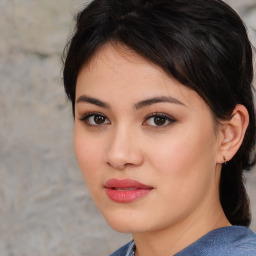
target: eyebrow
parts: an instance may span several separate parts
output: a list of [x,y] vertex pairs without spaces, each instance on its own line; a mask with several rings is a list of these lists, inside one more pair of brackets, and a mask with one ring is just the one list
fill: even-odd
[[110,108],[110,105],[109,104],[102,101],[98,99],[84,95],[80,96],[76,101],[76,103],[82,103],[80,102],[90,103],[96,105],[100,107],[106,108]]
[[186,105],[176,98],[168,96],[162,96],[160,97],[155,97],[144,100],[139,102],[134,105],[135,109],[137,110],[144,107],[152,105],[158,103],[170,103],[177,104],[182,106],[186,106]]
[[[168,96],[161,96],[159,97],[155,97],[147,99],[146,99],[135,104],[134,103],[134,107],[137,111],[138,110],[144,107],[152,105],[158,103],[170,103],[177,104],[182,106],[186,106],[186,105],[176,98]],[[100,107],[107,108],[111,108],[109,104],[102,101],[98,99],[84,95],[81,95],[76,101],[76,103],[80,103],[83,102],[93,104]]]

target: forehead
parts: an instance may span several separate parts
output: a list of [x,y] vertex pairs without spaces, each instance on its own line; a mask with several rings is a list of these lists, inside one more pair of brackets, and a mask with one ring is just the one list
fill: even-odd
[[138,101],[144,97],[165,96],[178,97],[183,101],[195,103],[196,100],[200,105],[204,102],[197,93],[191,89],[183,85],[165,72],[162,68],[141,56],[126,46],[115,44],[116,45],[106,44],[96,52],[89,62],[84,65],[80,71],[77,80],[76,95],[77,97],[83,93],[96,95],[110,101],[114,101],[115,97],[120,101],[121,98],[128,102],[130,98]]
[[96,51],[96,52],[90,59],[90,60],[82,67],[91,71],[94,69],[104,68],[115,69],[115,71],[120,71],[125,68],[127,75],[129,70],[126,69],[129,68],[134,71],[133,66],[139,67],[142,69],[147,70],[154,74],[156,70],[158,73],[162,73],[166,76],[171,77],[159,66],[137,53],[132,49],[125,45],[120,43],[113,43],[111,42],[104,45]]

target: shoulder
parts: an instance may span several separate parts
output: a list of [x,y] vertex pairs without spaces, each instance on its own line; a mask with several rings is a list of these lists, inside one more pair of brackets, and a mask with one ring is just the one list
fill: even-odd
[[217,256],[221,255],[230,256],[236,255],[237,256],[256,256],[256,235],[249,229],[245,227],[239,226],[232,226],[230,227],[226,227],[217,229],[210,232],[177,254],[175,256],[190,256],[194,255],[201,256]]
[[118,250],[114,252],[110,255],[108,256],[134,256],[133,252],[134,250],[134,242],[133,240],[131,241],[118,249]]

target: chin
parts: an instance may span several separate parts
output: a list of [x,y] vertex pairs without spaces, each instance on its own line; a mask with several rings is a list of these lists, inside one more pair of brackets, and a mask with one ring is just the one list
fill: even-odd
[[141,218],[131,217],[134,215],[125,213],[121,214],[114,214],[113,212],[109,214],[103,214],[104,217],[107,222],[112,229],[120,233],[138,233],[145,232],[147,228],[145,226],[145,222],[140,219]]
[[109,226],[114,230],[117,232],[121,233],[125,233],[129,234],[131,233],[135,233],[135,232],[129,225],[125,225],[121,224],[113,223],[108,222]]
[[104,216],[104,217],[111,228],[116,231],[122,233],[133,233],[135,227],[138,228],[137,225],[138,224],[133,224],[132,221],[127,220],[125,217],[121,218],[115,218],[114,216],[108,217],[109,216]]

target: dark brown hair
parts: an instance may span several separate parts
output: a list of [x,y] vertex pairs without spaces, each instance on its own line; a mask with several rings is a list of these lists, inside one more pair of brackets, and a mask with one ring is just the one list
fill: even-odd
[[253,101],[252,84],[253,75],[252,52],[244,24],[234,10],[220,0],[102,0],[94,0],[76,16],[76,29],[64,52],[64,67],[63,76],[66,93],[72,104],[74,114],[76,80],[81,67],[89,60],[100,47],[109,42],[123,44],[132,49],[140,55],[158,65],[170,75],[186,86],[196,91],[209,106],[216,120],[228,120],[231,116],[233,110],[238,103],[245,106],[249,113],[250,122],[240,149],[232,159],[222,169],[220,185],[220,200],[226,216],[233,225],[249,225],[251,219],[248,199],[243,180],[243,171],[254,164],[253,148],[255,144],[255,113]]

